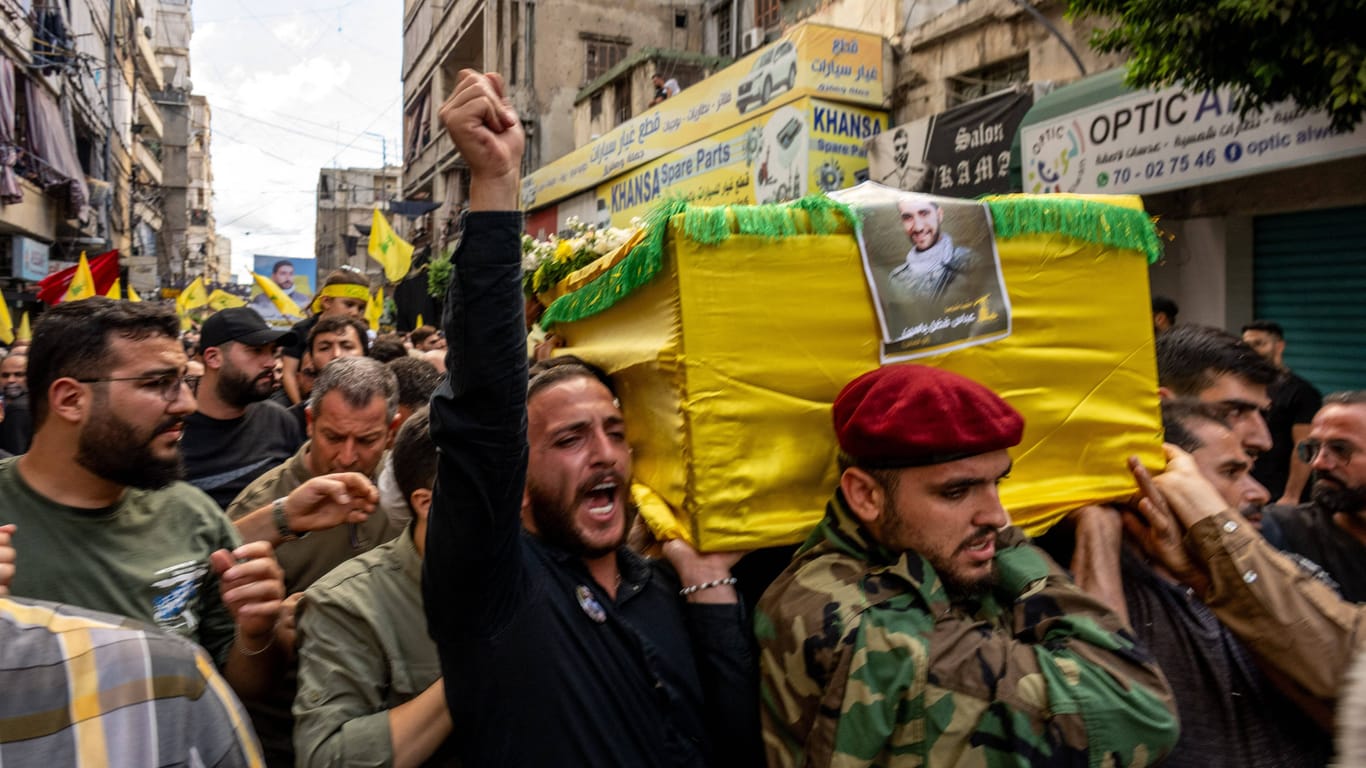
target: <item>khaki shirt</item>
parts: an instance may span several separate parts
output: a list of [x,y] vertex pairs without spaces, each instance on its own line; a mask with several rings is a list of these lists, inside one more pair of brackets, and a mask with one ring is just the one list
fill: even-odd
[[[400,527],[392,524],[385,513],[378,509],[364,523],[343,525],[331,529],[312,532],[300,539],[279,544],[275,549],[275,555],[284,572],[284,580],[287,594],[303,591],[338,565],[391,539],[398,533]],[[289,494],[314,476],[307,463],[307,456],[311,446],[310,440],[286,461],[259,477],[243,490],[226,510],[230,519],[236,520]],[[383,466],[386,460],[382,458],[378,466]]]
[[[294,741],[298,766],[391,765],[393,758],[388,712],[422,693],[442,676],[436,646],[428,635],[421,595],[421,559],[413,544],[411,527],[391,541],[344,564],[313,584],[306,592],[297,616],[300,646],[299,689],[293,708],[295,719]],[[443,748],[428,764],[442,764]]]
[[1187,545],[1196,550],[1208,569],[1210,584],[1203,600],[1229,629],[1270,664],[1318,698],[1336,700],[1357,651],[1366,649],[1366,607],[1346,601],[1269,545],[1236,511],[1227,511],[1198,521],[1186,534]]

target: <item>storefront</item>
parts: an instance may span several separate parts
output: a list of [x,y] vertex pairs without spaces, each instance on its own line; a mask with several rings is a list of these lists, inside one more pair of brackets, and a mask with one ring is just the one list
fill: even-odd
[[1167,239],[1166,256],[1149,271],[1153,293],[1171,296],[1181,307],[1179,321],[1205,323],[1236,331],[1253,318],[1279,321],[1287,333],[1286,363],[1325,391],[1366,386],[1366,339],[1358,331],[1366,320],[1366,303],[1359,300],[1366,283],[1366,191],[1358,181],[1366,171],[1366,130],[1334,132],[1325,113],[1282,103],[1245,116],[1226,90],[1196,91],[1177,87],[1134,92],[1123,84],[1123,71],[1112,70],[1060,89],[1038,101],[1024,119],[1018,137],[1021,166],[1018,177],[1025,192],[1140,193]]

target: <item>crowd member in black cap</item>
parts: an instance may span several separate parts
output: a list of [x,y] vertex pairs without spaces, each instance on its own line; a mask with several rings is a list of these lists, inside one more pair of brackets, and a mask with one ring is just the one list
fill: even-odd
[[288,459],[304,442],[299,424],[286,409],[268,400],[273,388],[273,370],[278,347],[296,342],[294,331],[270,328],[256,312],[248,308],[228,308],[206,319],[201,335],[205,372],[198,388],[198,411],[187,417],[181,447],[188,482],[207,492],[223,509],[257,477]]

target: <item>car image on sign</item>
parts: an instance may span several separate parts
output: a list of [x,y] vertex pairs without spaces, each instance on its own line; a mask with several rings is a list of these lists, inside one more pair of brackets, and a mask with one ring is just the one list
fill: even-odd
[[777,89],[790,90],[795,87],[797,74],[797,56],[794,44],[788,40],[783,40],[761,54],[752,67],[750,72],[737,88],[736,105],[742,115],[757,102],[761,107],[767,104]]

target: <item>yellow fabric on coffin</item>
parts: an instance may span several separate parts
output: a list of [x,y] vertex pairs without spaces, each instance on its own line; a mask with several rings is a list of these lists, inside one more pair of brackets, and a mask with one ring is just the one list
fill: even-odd
[[[844,383],[879,364],[878,325],[864,277],[857,242],[853,234],[799,235],[775,239],[738,234],[713,247],[686,237],[681,215],[670,221],[663,268],[653,281],[599,315],[557,326],[573,353],[606,367],[618,382],[636,456],[636,479],[655,490],[676,511],[694,543],[710,552],[798,542],[819,518],[838,477],[829,406]],[[1001,497],[1015,521],[1032,534],[1041,533],[1076,506],[1126,498],[1135,490],[1124,460],[1134,454],[1153,469],[1163,465],[1145,257],[1137,251],[1118,250],[1062,235],[1025,235],[996,241],[1013,311],[1013,332],[1005,339],[917,360],[963,373],[993,387],[1026,416],[1026,431]],[[1103,198],[1102,202],[1139,208],[1138,198]],[[1018,195],[998,201],[999,206],[1039,199]]]

